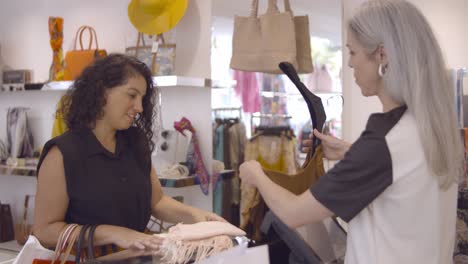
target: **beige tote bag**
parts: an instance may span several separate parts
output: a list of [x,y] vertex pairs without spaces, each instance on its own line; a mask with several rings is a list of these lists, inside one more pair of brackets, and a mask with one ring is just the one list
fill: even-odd
[[279,12],[276,0],[269,0],[267,12],[264,15],[258,16],[258,0],[252,0],[251,13],[249,17],[244,17],[236,16],[235,20],[233,38],[233,50],[230,67],[237,70],[281,74],[278,64],[283,61],[290,62],[301,73],[307,73],[313,71],[310,47],[310,42],[308,22],[308,16],[293,17],[290,5],[289,0],[284,0],[285,12]]
[[[309,27],[309,20],[307,15],[302,16],[294,16],[294,20],[296,39],[296,45],[297,57],[296,57],[298,65],[296,69],[298,73],[311,73],[313,70],[313,66],[311,54],[311,49]],[[290,4],[289,0],[284,0],[285,10],[293,14]]]

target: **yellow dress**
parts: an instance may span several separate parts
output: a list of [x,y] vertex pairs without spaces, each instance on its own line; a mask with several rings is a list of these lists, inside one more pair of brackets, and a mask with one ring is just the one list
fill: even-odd
[[[297,172],[297,166],[295,158],[295,148],[296,142],[295,138],[289,139],[285,136],[260,136],[252,141],[247,142],[245,150],[245,160],[256,160],[261,164],[263,169],[277,171],[289,174],[293,174]],[[241,201],[240,205],[241,217],[240,226],[243,230],[249,221],[252,207],[253,209],[259,202],[261,197],[260,194],[256,188],[241,183]]]
[[[64,133],[68,130],[68,128],[60,111],[56,111],[55,119],[53,124],[52,133],[52,138],[53,138],[60,135]],[[62,100],[63,102],[64,98],[63,96],[59,101],[58,106],[62,105]]]

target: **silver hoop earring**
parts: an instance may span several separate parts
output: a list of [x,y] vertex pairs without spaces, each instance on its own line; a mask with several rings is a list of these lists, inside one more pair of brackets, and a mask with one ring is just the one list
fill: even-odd
[[379,64],[378,71],[378,73],[380,77],[384,77],[385,72],[384,71],[384,66],[381,64]]

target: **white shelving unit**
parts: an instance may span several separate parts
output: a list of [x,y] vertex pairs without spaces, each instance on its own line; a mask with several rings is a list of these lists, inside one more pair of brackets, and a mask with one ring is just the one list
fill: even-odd
[[[154,85],[161,88],[170,87],[201,87],[199,88],[206,87],[212,88],[212,83],[211,79],[200,78],[192,77],[178,76],[173,75],[169,76],[154,76],[153,79]],[[41,91],[62,90],[67,90],[73,83],[73,81],[57,81],[55,82],[50,82],[45,84],[41,90]]]

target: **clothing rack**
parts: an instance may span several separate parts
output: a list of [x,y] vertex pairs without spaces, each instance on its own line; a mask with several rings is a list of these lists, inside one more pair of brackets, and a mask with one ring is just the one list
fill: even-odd
[[243,108],[241,107],[223,107],[219,108],[214,108],[211,110],[215,112],[218,111],[235,111],[235,110],[239,111]]
[[277,118],[290,119],[293,117],[289,115],[277,114],[252,114],[252,118]]
[[218,113],[223,112],[235,113],[237,118],[241,119],[242,117],[242,107],[223,107],[219,108],[212,108],[213,118],[218,118]]
[[260,127],[262,122],[261,122],[263,118],[271,119],[276,120],[280,119],[287,120],[292,118],[293,117],[289,115],[279,114],[263,114],[255,113],[251,115],[250,122],[250,126],[253,131],[254,125],[254,120],[255,118],[259,118],[260,120]]

